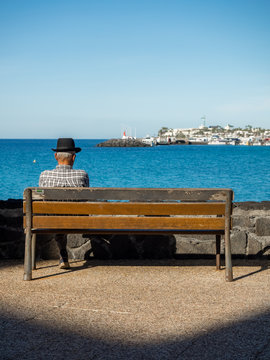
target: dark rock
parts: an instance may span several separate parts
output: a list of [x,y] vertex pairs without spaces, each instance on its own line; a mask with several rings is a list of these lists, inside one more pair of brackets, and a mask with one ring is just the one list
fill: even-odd
[[270,236],[270,217],[268,218],[258,218],[256,221],[256,226],[255,224],[256,231],[256,235],[261,236]]
[[4,243],[10,243],[15,242],[24,241],[24,237],[25,237],[22,229],[18,231],[13,229],[5,228],[0,228],[0,245]]
[[11,209],[22,208],[23,204],[23,200],[19,199],[11,199],[7,200],[0,200],[0,209]]
[[262,244],[262,242],[258,239],[261,239],[254,234],[249,234],[248,237],[247,251],[247,255],[260,255],[261,252],[263,247]]
[[109,235],[107,236],[91,236],[91,243],[94,257],[101,259],[124,259],[128,258],[132,259],[145,258],[159,259],[164,258],[171,258],[174,256],[176,248],[176,244],[174,236],[154,235]]
[[112,235],[110,239],[109,238],[111,253],[112,251],[112,258],[115,259],[122,259],[126,258],[135,259],[140,257],[136,246],[136,236],[123,235],[119,234],[119,235],[115,234],[117,235]]
[[0,216],[0,226],[6,226],[7,220],[7,218],[5,216],[1,215]]
[[1,228],[0,229],[0,258],[2,259],[23,258],[24,254],[24,235],[23,231],[17,231],[9,229]]
[[256,210],[270,210],[270,201],[255,202],[249,201],[247,202],[235,202],[234,204],[234,208],[240,208],[240,209],[245,211]]
[[68,234],[67,237],[68,244],[69,248],[77,248],[82,246],[87,242],[89,241],[88,237],[85,237],[81,234]]
[[239,228],[244,228],[251,227],[254,225],[252,224],[251,224],[249,216],[232,216],[232,227],[234,228],[238,227]]
[[237,255],[245,255],[246,251],[247,243],[247,235],[245,231],[236,231],[231,234],[231,250],[232,254]]
[[135,139],[111,139],[104,142],[100,143],[95,146],[100,147],[148,147],[151,145],[146,144],[139,140]]
[[268,245],[264,247],[262,251],[262,255],[264,256],[268,256],[269,260],[270,258],[270,245]]
[[261,236],[270,236],[270,217],[268,218],[258,218],[256,221],[256,226],[255,224],[256,231],[256,235]]
[[99,235],[91,236],[90,239],[94,257],[101,259],[113,259],[134,258],[139,258],[139,255],[135,245],[132,237],[128,235],[119,235]]
[[142,257],[145,258],[158,259],[169,258],[173,258],[176,252],[176,240],[174,236],[158,235],[143,235],[139,236],[136,236],[136,242],[142,242],[143,246],[142,248],[143,250]]
[[54,235],[38,235],[37,238],[37,258],[41,257],[40,258],[45,260],[52,259],[59,259],[59,252],[56,241],[55,242]]
[[92,250],[95,258],[100,259],[111,259],[112,257],[111,246],[109,241],[107,240],[111,237],[109,236],[94,236],[94,235],[89,237],[90,239]]
[[8,244],[1,244],[0,249],[0,259],[22,259],[24,256],[24,242],[11,242]]
[[176,254],[215,254],[215,250],[216,246],[215,236],[212,235],[210,239],[208,240],[199,240],[196,235],[190,236],[189,237],[180,235],[175,235],[176,241]]
[[7,217],[2,215],[0,215],[0,226],[4,226],[16,228],[22,228],[23,224],[23,221],[22,216],[16,217],[10,217],[12,216]]
[[91,244],[90,240],[86,240],[81,246],[75,248],[73,247],[69,247],[69,242],[68,240],[67,249],[69,256],[70,259],[77,259],[84,260],[88,259],[91,251]]

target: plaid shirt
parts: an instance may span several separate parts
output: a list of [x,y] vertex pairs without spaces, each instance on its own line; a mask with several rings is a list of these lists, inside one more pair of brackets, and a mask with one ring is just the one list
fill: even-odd
[[58,165],[55,169],[51,170],[46,170],[41,173],[39,180],[39,186],[42,187],[89,187],[89,178],[87,173],[83,170],[75,170],[69,165]]

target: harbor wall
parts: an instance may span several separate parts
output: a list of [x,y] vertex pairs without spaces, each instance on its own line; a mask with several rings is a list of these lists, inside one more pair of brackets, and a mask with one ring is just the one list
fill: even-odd
[[[207,235],[197,236],[180,235],[168,236],[119,235],[102,237],[100,236],[87,236],[72,234],[68,236],[68,251],[71,259],[86,259],[93,256],[103,259],[124,258],[171,258],[175,256],[196,256],[200,257],[211,256],[215,254],[215,237]],[[248,202],[234,203],[233,209],[231,241],[232,245],[232,254],[241,257],[261,257],[265,256],[270,257],[270,201],[262,202]],[[24,254],[24,236],[22,224],[22,200],[9,200],[7,201],[0,201],[0,259],[6,259],[23,258]],[[52,235],[39,235],[37,242],[37,259],[58,259],[58,251]],[[224,243],[222,240],[222,251],[224,251]]]

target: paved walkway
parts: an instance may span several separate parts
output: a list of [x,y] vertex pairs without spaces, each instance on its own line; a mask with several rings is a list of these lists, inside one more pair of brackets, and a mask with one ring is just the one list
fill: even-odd
[[201,359],[250,359],[270,359],[270,262],[258,263],[249,261],[238,261],[234,269],[235,282],[226,284],[224,270],[216,272],[212,261],[201,260],[145,261],[117,261],[113,262],[92,260],[88,262],[73,262],[71,271],[59,270],[56,261],[38,262],[38,270],[34,272],[35,281],[23,281],[23,266],[21,261],[0,261],[0,268],[0,358],[5,360],[58,359],[78,360],[91,359]]

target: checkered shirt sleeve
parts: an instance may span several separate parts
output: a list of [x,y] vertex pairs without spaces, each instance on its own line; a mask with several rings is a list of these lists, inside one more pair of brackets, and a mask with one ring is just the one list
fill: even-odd
[[72,167],[68,165],[58,165],[55,169],[51,170],[46,170],[41,173],[39,180],[39,186],[42,187],[89,187],[89,178],[87,173],[83,170],[78,170],[72,169]]

